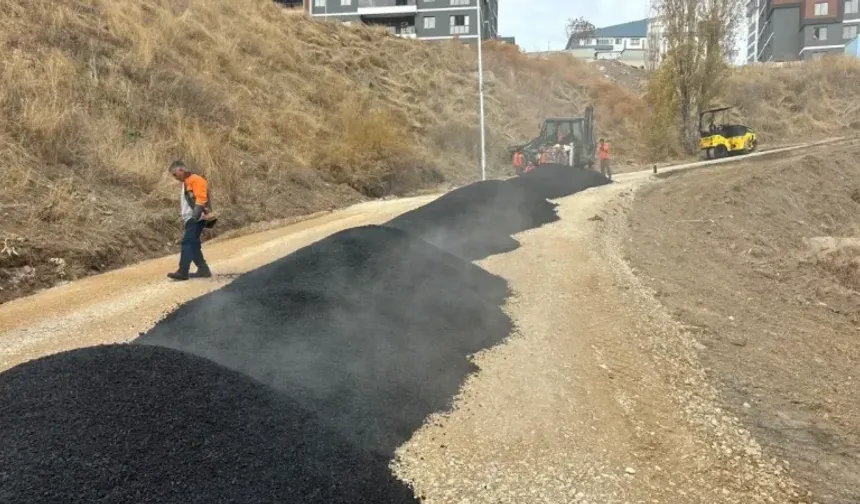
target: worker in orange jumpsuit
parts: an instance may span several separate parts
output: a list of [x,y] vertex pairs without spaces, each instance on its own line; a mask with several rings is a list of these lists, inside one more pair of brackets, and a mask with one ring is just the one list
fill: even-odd
[[612,175],[610,163],[610,147],[608,142],[601,138],[598,145],[598,156],[600,167],[601,173],[605,176],[610,180],[612,179]]
[[[181,216],[184,227],[178,271],[166,275],[171,279],[178,281],[188,280],[190,277],[203,278],[211,277],[211,272],[202,253],[202,247],[201,236],[204,229],[213,226],[216,220],[212,211],[208,183],[202,176],[192,173],[182,161],[175,161],[170,165],[169,173],[181,183],[180,200]],[[189,272],[192,261],[198,269],[194,274]]]

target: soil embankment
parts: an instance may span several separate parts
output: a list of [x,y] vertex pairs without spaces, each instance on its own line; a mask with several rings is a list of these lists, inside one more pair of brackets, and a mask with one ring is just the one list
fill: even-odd
[[662,304],[696,336],[697,353],[724,397],[726,408],[747,424],[768,452],[815,492],[808,501],[837,504],[857,503],[860,471],[860,416],[857,369],[860,362],[860,265],[860,192],[857,145],[836,145],[793,154],[768,162],[757,160],[715,170],[711,169],[682,174],[640,193],[631,213],[632,239],[626,250],[641,279],[655,291]]
[[[171,1],[155,0],[96,0],[85,5],[73,0],[0,0],[0,188],[0,303],[45,287],[175,251],[179,240],[177,186],[165,171],[172,159],[182,158],[212,181],[214,205],[222,217],[215,232],[347,206],[362,200],[474,182],[480,170],[475,47],[457,42],[433,44],[391,36],[384,28],[316,21],[300,16],[289,16],[272,0]],[[491,177],[513,173],[506,146],[536,137],[538,124],[546,116],[581,115],[587,103],[595,103],[600,128],[616,137],[630,139],[614,149],[618,159],[634,159],[642,152],[635,129],[645,106],[640,96],[607,80],[591,65],[566,57],[534,62],[511,45],[489,42],[484,46],[488,167]]]

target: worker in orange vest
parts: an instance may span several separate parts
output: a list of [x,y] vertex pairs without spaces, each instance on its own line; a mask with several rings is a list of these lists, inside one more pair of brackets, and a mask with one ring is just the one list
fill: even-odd
[[598,157],[600,165],[600,169],[602,174],[611,180],[612,178],[612,174],[610,164],[610,147],[608,142],[601,138],[598,145]]
[[[174,161],[169,168],[170,174],[181,183],[180,200],[181,217],[184,227],[184,232],[181,244],[181,251],[178,270],[167,275],[171,280],[182,281],[187,280],[192,277],[199,278],[208,278],[212,276],[210,269],[202,253],[201,238],[204,228],[213,227],[217,219],[212,211],[212,207],[208,182],[201,176],[193,173],[182,161]],[[198,267],[196,273],[188,273],[192,262]]]

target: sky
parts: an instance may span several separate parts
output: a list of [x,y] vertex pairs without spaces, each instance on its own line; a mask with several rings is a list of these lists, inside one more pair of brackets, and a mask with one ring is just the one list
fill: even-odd
[[[600,0],[499,0],[499,35],[504,36],[514,36],[519,47],[526,52],[557,50],[563,50],[567,43],[565,28],[567,20],[571,18],[583,17],[599,28],[646,18],[649,12],[649,0],[616,0],[612,2]],[[740,50],[735,62],[739,64],[745,60],[745,27],[741,27],[736,42]]]
[[565,27],[567,19],[583,16],[597,27],[613,25],[648,17],[648,0],[616,0],[611,2],[604,0],[499,0],[499,32],[501,36],[514,36],[518,45],[527,52],[565,49],[566,44]]

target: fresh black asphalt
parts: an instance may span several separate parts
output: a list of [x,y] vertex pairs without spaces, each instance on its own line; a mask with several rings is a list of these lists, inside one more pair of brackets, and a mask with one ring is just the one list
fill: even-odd
[[609,180],[597,172],[560,165],[544,165],[520,177],[507,180],[490,180],[469,185],[448,193],[428,204],[394,218],[385,225],[398,228],[469,261],[479,260],[490,256],[515,250],[519,245],[512,235],[557,221],[556,205],[546,200],[570,195],[588,188],[608,184]]
[[254,377],[317,413],[329,427],[363,448],[389,457],[416,430],[430,413],[446,409],[466,375],[476,370],[466,356],[500,342],[513,329],[510,321],[500,308],[507,294],[506,281],[398,230],[377,225],[344,230],[243,276],[223,288],[181,306],[137,341],[141,343],[165,346],[195,353]]
[[[513,234],[557,220],[554,205],[546,200],[609,182],[603,176],[582,170],[543,167],[515,180],[482,182],[463,187],[382,226],[367,226],[342,231],[243,276],[221,289],[184,304],[128,347],[88,350],[26,364],[2,376],[4,414],[1,437],[28,437],[38,449],[20,443],[1,458],[0,482],[14,480],[8,502],[75,502],[77,496],[113,491],[124,498],[99,502],[397,502],[412,498],[405,487],[390,480],[386,464],[431,413],[446,410],[468,374],[476,370],[468,356],[503,341],[513,326],[501,308],[509,292],[505,281],[473,265],[471,261],[517,247]],[[261,479],[283,474],[275,491]],[[223,367],[158,347],[181,350],[207,359]],[[46,495],[34,481],[51,481],[53,492]],[[171,474],[177,474],[166,490],[157,487]],[[67,447],[60,441],[66,437],[84,436]],[[343,477],[351,480],[339,486],[330,483]],[[258,446],[266,436],[273,447]],[[5,419],[25,415],[7,426]],[[37,414],[42,404],[49,414]]]
[[321,427],[315,416],[284,396],[250,378],[201,358],[157,346],[117,345],[76,350],[23,364],[0,375],[0,502],[7,504],[57,503],[174,504],[368,503],[417,503],[410,489],[390,475],[388,460],[361,449],[336,434]]

